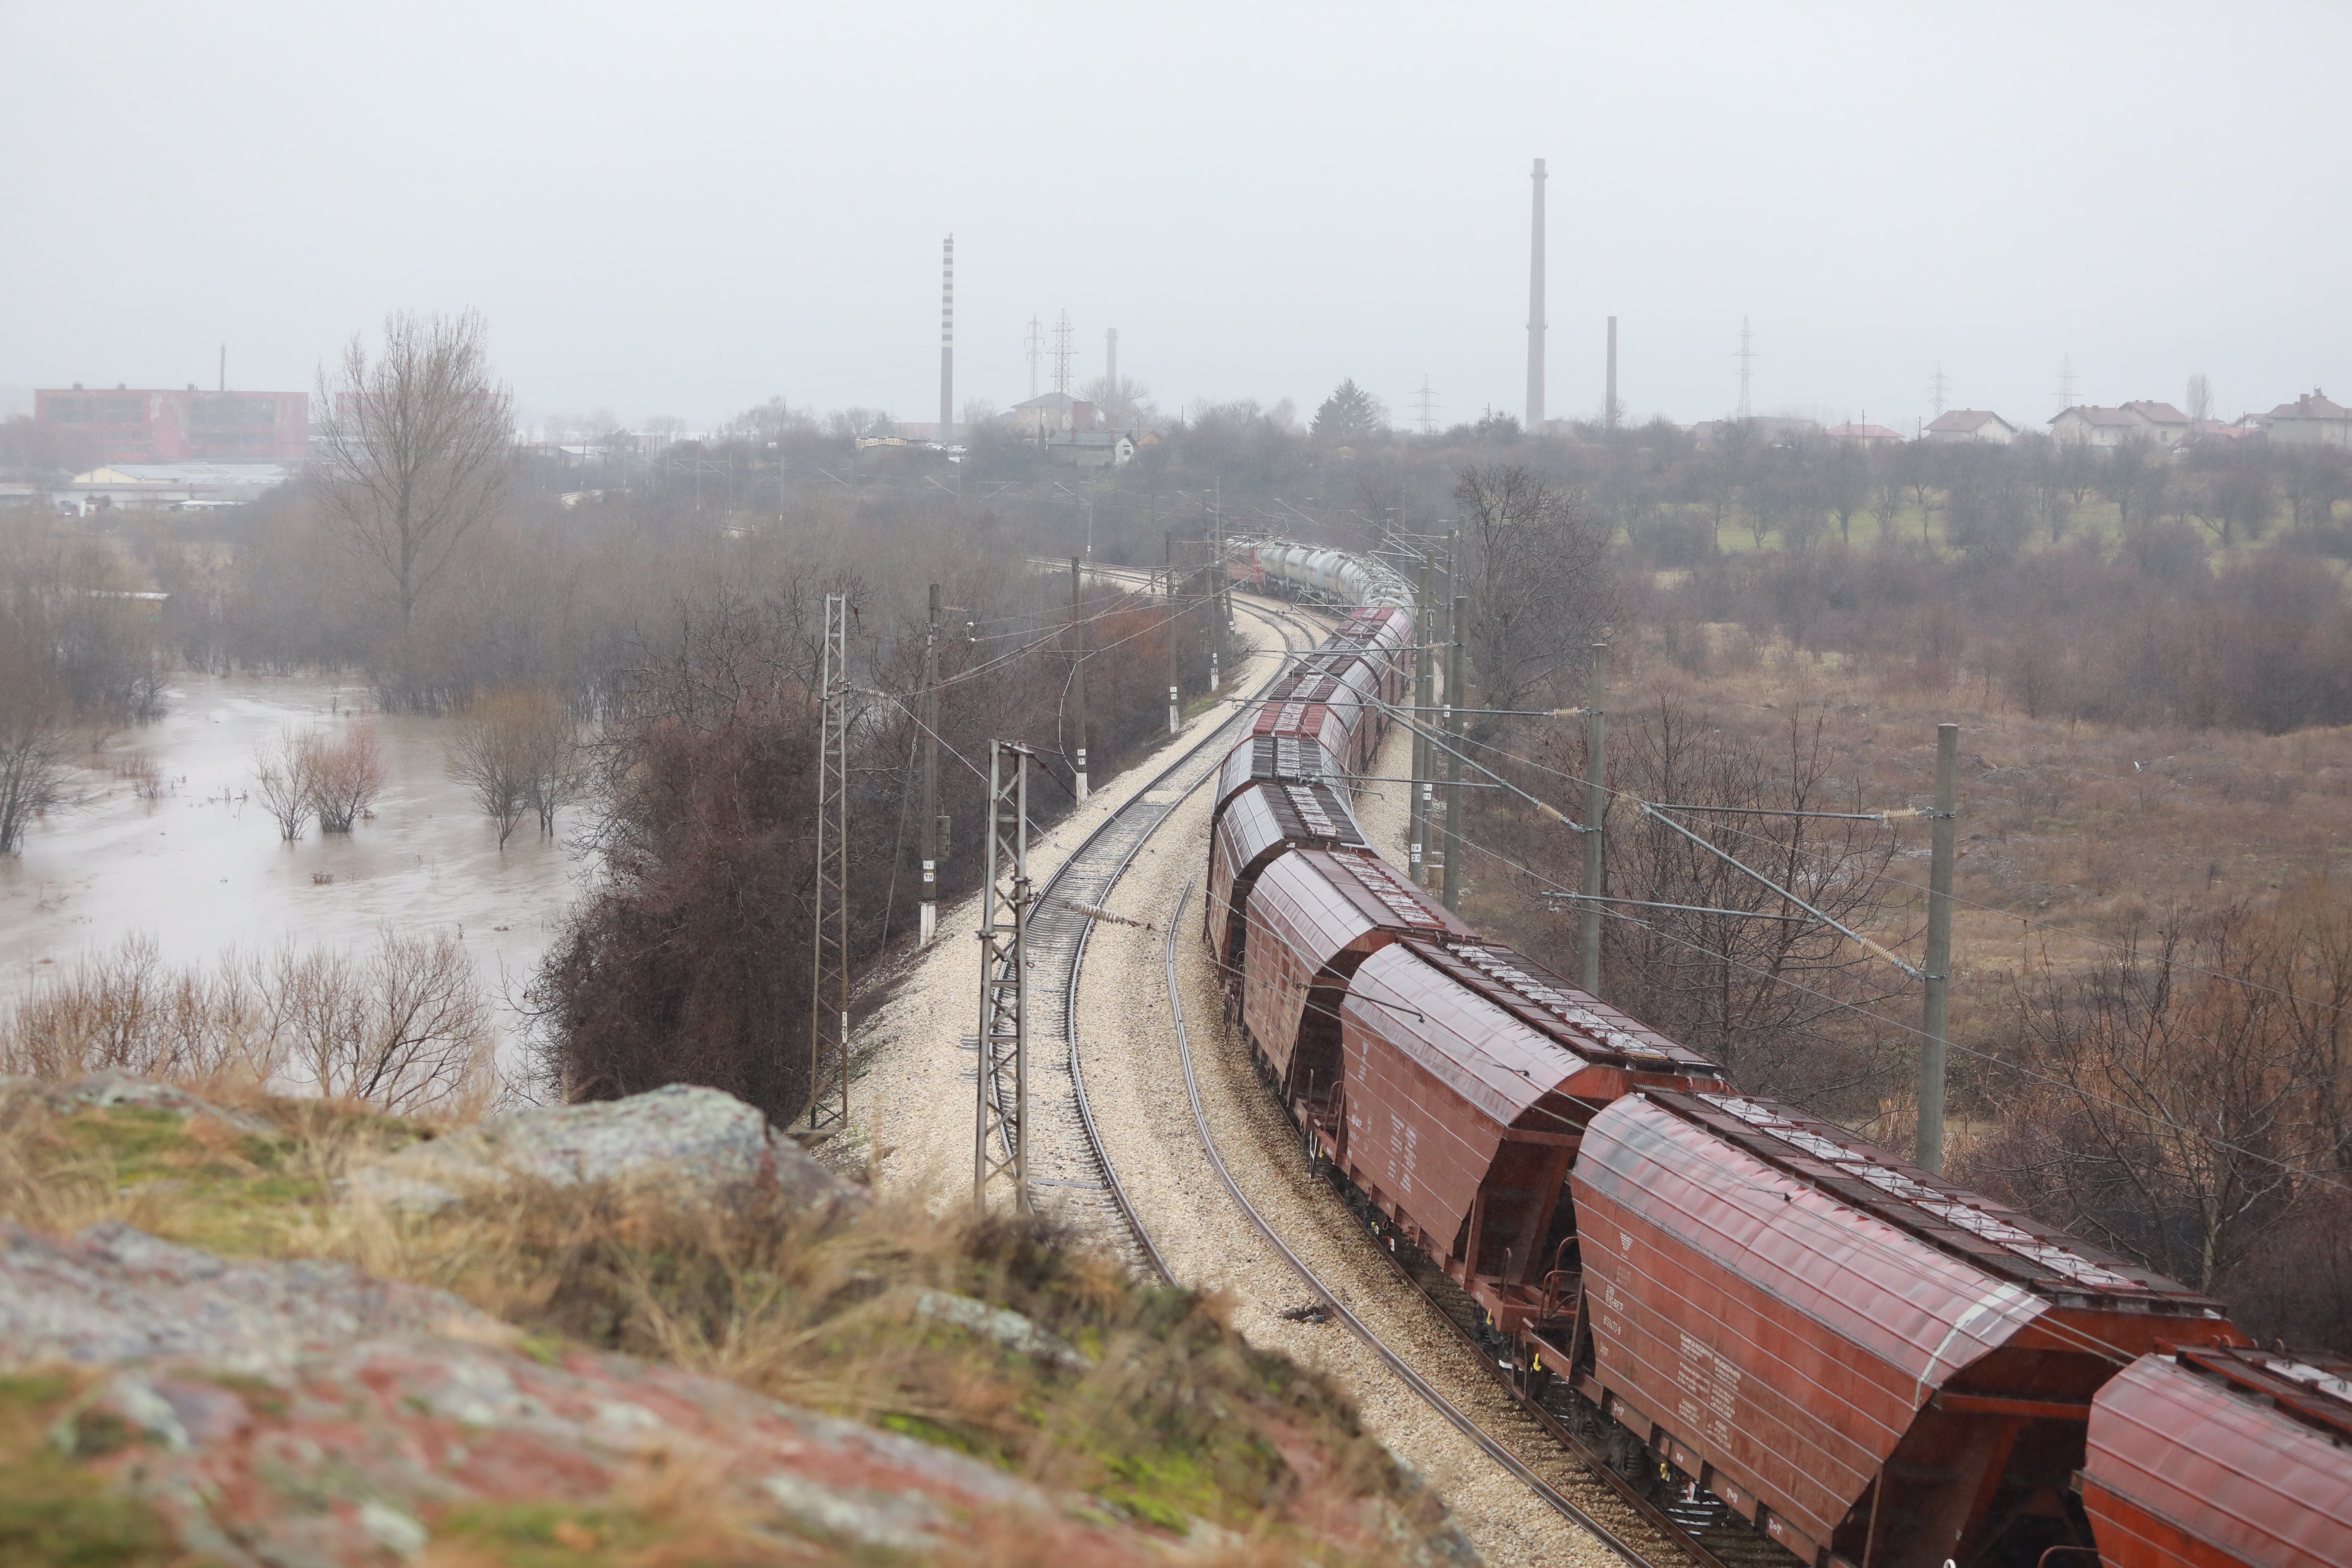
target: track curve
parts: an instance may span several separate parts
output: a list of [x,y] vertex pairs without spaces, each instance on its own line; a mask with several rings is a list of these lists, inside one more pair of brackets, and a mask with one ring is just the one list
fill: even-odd
[[[1028,1035],[1032,1045],[1027,1161],[1033,1205],[1057,1205],[1111,1247],[1130,1267],[1172,1284],[1175,1279],[1131,1203],[1100,1137],[1086,1091],[1083,1052],[1076,1024],[1076,998],[1087,941],[1097,921],[1077,906],[1099,910],[1135,858],[1174,809],[1220,768],[1230,741],[1255,717],[1255,699],[1280,675],[1286,658],[1234,714],[1192,741],[1188,748],[1091,832],[1039,888],[1026,930],[1030,972]],[[1318,635],[1295,611],[1235,597],[1235,607],[1279,631],[1287,655],[1314,647]],[[992,1086],[1001,1109],[1012,1102],[1012,1086],[1001,1077]]]

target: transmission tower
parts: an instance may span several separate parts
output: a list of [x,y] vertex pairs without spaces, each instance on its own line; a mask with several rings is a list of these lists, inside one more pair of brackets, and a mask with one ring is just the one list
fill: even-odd
[[818,773],[815,900],[809,1064],[809,1127],[846,1129],[848,1122],[849,952],[847,895],[846,750],[849,686],[845,643],[848,611],[846,595],[827,595],[820,688],[823,708]]
[[1937,416],[1940,417],[1945,411],[1948,402],[1948,379],[1938,363],[1930,382],[1928,389],[1931,404]]
[[1744,316],[1740,335],[1740,345],[1735,356],[1739,362],[1739,393],[1737,416],[1743,421],[1752,417],[1752,363],[1756,355],[1752,346],[1752,334],[1748,318]]
[[1066,310],[1060,312],[1054,332],[1054,391],[1066,395],[1070,389],[1071,367],[1074,353],[1072,342],[1073,327],[1068,313]]
[[1040,320],[1034,315],[1027,328],[1026,343],[1029,374],[1028,380],[1029,398],[1034,401],[1039,392],[1039,372],[1042,354],[1042,329]]
[[1423,386],[1416,395],[1420,433],[1425,436],[1433,434],[1435,430],[1434,412],[1439,404],[1428,377],[1425,374]]
[[2071,367],[2071,354],[2062,356],[2062,366],[2056,395],[2060,413],[2075,405],[2075,376]]
[[973,1196],[976,1209],[985,1209],[990,1182],[1009,1179],[1016,1210],[1029,1209],[1025,1153],[1027,1065],[1025,931],[1034,896],[1026,863],[1026,788],[1031,751],[1002,741],[992,742],[987,827],[989,864],[983,892],[980,1015],[979,1018]]

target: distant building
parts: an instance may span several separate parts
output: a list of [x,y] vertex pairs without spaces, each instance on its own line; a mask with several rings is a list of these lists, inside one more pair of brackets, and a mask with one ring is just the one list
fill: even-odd
[[2020,433],[2016,427],[1991,411],[1954,409],[1945,412],[1925,427],[1925,439],[1936,444],[1971,443],[2007,444],[2014,440]]
[[248,503],[291,477],[289,468],[275,463],[189,463],[108,465],[76,476],[62,490],[54,492],[60,510],[81,515],[102,510],[206,510]]
[[309,396],[301,392],[200,392],[193,385],[178,391],[119,387],[106,392],[76,387],[36,390],[35,421],[47,432],[94,441],[100,461],[106,464],[246,461],[300,464],[309,456]]
[[2294,403],[2281,404],[2259,420],[2268,440],[2287,445],[2352,447],[2352,411],[2328,399],[2316,388],[2311,394],[2301,395]]
[[1897,430],[1882,425],[1850,422],[1828,427],[1822,432],[1824,437],[1832,439],[1870,446],[1899,444],[1905,439]]
[[1081,468],[1118,468],[1126,466],[1135,456],[1136,444],[1130,433],[1078,433],[1049,437],[1045,445],[1050,458]]
[[1055,391],[1016,405],[1007,413],[1013,428],[1034,439],[1043,440],[1054,436],[1088,433],[1097,430],[1100,416],[1097,405]]
[[2181,444],[2193,433],[2189,417],[2168,404],[2136,400],[2116,407],[2080,405],[2064,410],[2050,421],[2053,437],[2061,443],[2115,447],[2137,441],[2169,449]]

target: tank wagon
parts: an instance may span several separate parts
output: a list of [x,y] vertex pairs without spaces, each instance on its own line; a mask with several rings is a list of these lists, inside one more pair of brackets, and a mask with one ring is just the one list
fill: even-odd
[[[1349,783],[1370,763],[1411,648],[1411,593],[1362,611],[1291,674],[1220,772],[1203,931],[1221,969],[1227,1012],[1309,1147],[1391,1239],[1416,1247],[1475,1304],[1489,1347],[1528,1397],[1615,1449],[1620,1468],[1695,1498],[1702,1488],[1813,1568],[2036,1568],[2100,1560],[2115,1568],[2300,1568],[2352,1563],[2352,1360],[2253,1352],[2217,1302],[1877,1151],[1834,1124],[1730,1090],[1717,1067],[1467,927],[1372,850],[1349,810]],[[1257,547],[1237,569],[1349,605],[1370,604],[1395,574],[1334,552]]]

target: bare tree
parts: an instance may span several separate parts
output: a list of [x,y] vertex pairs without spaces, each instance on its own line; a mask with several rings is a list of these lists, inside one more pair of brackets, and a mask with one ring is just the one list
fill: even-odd
[[299,839],[317,808],[317,784],[320,749],[314,734],[286,729],[273,742],[257,742],[253,752],[256,785],[266,810],[278,825],[282,838],[289,842]]
[[320,374],[322,432],[314,450],[326,511],[348,549],[378,572],[395,598],[402,630],[410,627],[416,604],[446,570],[461,542],[496,509],[507,480],[513,424],[511,395],[493,381],[487,357],[485,323],[477,312],[426,316],[403,311],[386,317],[382,353],[373,360],[356,333],[333,375]]
[[397,1114],[415,1112],[478,1087],[490,1070],[489,1012],[463,947],[446,931],[410,938],[386,928],[363,967],[330,952],[282,952],[273,973],[273,999],[289,1044],[286,1069],[323,1095],[361,1100]]
[[321,736],[310,736],[311,754],[311,799],[321,833],[348,833],[381,792],[386,777],[383,753],[373,725],[360,724],[340,742],[330,742]]
[[1514,709],[1565,674],[1581,670],[1586,649],[1605,619],[1610,595],[1605,559],[1607,533],[1593,524],[1581,494],[1553,486],[1522,465],[1496,464],[1460,469],[1454,496],[1461,510],[1464,556],[1460,573],[1471,598],[1466,641],[1485,707]]
[[2188,379],[2186,413],[2192,421],[2200,421],[2211,418],[2214,401],[2210,379],[2205,373],[2193,373]]
[[459,721],[446,760],[450,777],[466,785],[484,812],[499,825],[502,847],[526,811],[536,811],[542,832],[552,833],[558,808],[578,796],[585,782],[575,727],[559,702],[549,692],[528,690],[492,693],[478,700]]
[[1828,1110],[1880,1111],[1900,1052],[1885,1040],[1858,1036],[1851,1006],[1903,984],[1834,931],[1811,919],[1722,857],[1729,856],[1852,928],[1871,931],[1888,919],[1886,870],[1896,847],[1892,834],[1876,825],[1761,813],[1861,810],[1853,785],[1838,778],[1838,752],[1822,714],[1793,711],[1769,742],[1735,739],[1714,714],[1690,709],[1662,691],[1611,732],[1610,782],[1633,798],[1700,808],[1672,815],[1714,851],[1669,826],[1612,804],[1605,839],[1611,890],[1667,909],[1637,909],[1606,925],[1608,999],[1722,1063],[1738,1082]]
[[2336,1104],[2346,1065],[2347,1005],[2352,1005],[2352,952],[2343,921],[2297,922],[2233,906],[2202,918],[2174,917],[2128,930],[2116,950],[2081,973],[2060,973],[2038,960],[2016,990],[2014,1016],[2021,1027],[2021,1091],[2003,1110],[2003,1133],[1975,1160],[1979,1171],[2050,1218],[2201,1289],[2216,1289],[2259,1237],[2285,1219],[2315,1175],[2341,1167],[2346,1131]]
[[47,666],[16,637],[0,638],[0,854],[19,853],[28,823],[57,803],[64,786],[63,734],[68,708],[64,691]]

